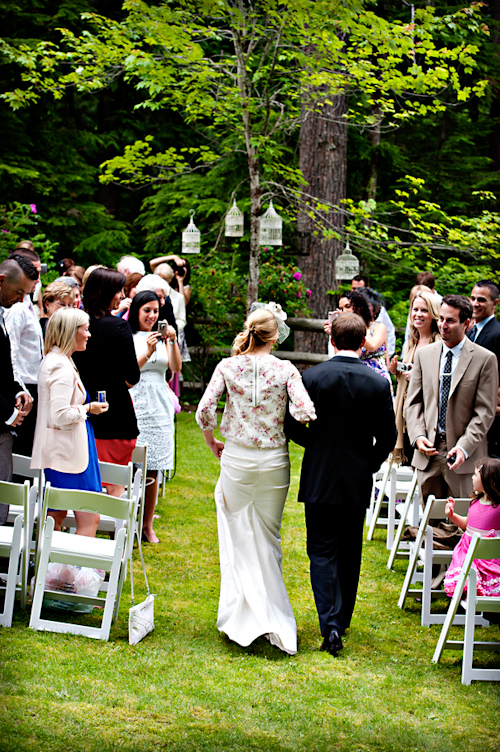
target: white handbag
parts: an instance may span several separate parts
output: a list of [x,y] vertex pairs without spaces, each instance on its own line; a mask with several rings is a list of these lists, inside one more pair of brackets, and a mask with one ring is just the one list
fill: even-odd
[[154,601],[155,595],[151,594],[150,591],[146,572],[139,533],[137,533],[138,546],[147,590],[147,599],[135,606],[133,582],[132,557],[130,562],[131,599],[132,605],[129,611],[129,644],[133,645],[138,643],[149,633],[154,630]]

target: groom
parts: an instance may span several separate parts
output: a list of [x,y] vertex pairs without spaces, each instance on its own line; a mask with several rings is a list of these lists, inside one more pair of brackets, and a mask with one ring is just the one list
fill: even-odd
[[323,642],[321,649],[335,656],[342,648],[341,637],[350,624],[356,598],[361,562],[364,515],[369,503],[373,475],[394,447],[397,435],[390,388],[386,379],[366,366],[359,358],[366,334],[366,324],[357,314],[346,313],[338,316],[332,324],[331,338],[335,351],[333,358],[305,371],[303,375],[304,384],[315,405],[317,419],[306,428],[287,415],[285,430],[289,438],[305,447],[298,500],[304,502],[307,533],[307,551],[310,561],[310,574]]

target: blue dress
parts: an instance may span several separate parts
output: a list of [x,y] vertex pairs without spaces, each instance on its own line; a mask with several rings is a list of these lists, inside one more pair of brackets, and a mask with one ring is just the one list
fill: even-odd
[[[102,486],[97,453],[93,429],[91,423],[87,419],[86,423],[88,444],[88,450],[89,462],[86,470],[80,473],[69,473],[57,471],[49,468],[44,469],[46,481],[50,483],[52,487],[61,489],[84,490],[98,492],[102,492]],[[85,405],[90,401],[87,392]]]

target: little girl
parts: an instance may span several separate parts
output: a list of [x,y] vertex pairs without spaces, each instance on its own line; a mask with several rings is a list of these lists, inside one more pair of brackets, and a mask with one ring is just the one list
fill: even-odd
[[[447,503],[445,512],[450,521],[465,531],[460,541],[454,549],[451,564],[445,576],[444,585],[447,596],[452,596],[473,535],[476,531],[483,537],[500,537],[500,460],[491,458],[484,458],[476,467],[472,480],[475,496],[471,502],[467,518],[454,514],[454,500],[450,498]],[[482,596],[500,596],[500,560],[475,560],[472,565],[477,573],[477,593]]]

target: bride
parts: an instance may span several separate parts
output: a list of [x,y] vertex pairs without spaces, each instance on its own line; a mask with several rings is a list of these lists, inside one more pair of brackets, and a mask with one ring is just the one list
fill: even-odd
[[[314,406],[305,389],[296,366],[270,355],[275,342],[283,342],[290,332],[280,305],[254,303],[243,330],[234,340],[231,356],[218,364],[197,410],[196,418],[209,448],[221,461],[221,473],[215,489],[220,554],[221,586],[217,625],[218,629],[240,645],[247,646],[262,635],[286,653],[295,654],[297,650],[296,624],[283,579],[280,530],[283,511],[290,480],[290,469],[287,444],[283,429],[288,397],[292,416],[303,423],[316,418]],[[220,430],[227,443],[217,441],[212,433],[217,426],[216,408],[224,389],[228,392]]]

